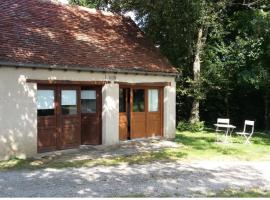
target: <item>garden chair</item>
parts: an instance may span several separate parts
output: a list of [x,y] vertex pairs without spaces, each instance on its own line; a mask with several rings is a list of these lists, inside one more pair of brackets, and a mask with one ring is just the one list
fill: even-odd
[[[237,132],[235,133],[242,136],[246,138],[245,144],[250,144],[250,140],[254,132],[254,126],[255,122],[254,121],[246,120],[245,120],[244,124],[244,128],[243,132]],[[248,125],[251,129],[251,131],[247,131],[247,127]]]
[[[229,125],[230,123],[230,119],[224,118],[217,118],[217,124],[224,124]],[[223,131],[220,127],[216,127],[216,132],[225,131],[224,129]]]
[[[217,118],[217,124],[224,124],[229,125],[230,123],[230,119],[226,118]],[[216,127],[216,141],[218,141],[218,132],[225,132],[228,130],[217,126]]]

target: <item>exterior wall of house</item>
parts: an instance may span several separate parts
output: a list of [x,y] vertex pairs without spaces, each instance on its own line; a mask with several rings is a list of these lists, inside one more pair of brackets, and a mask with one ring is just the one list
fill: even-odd
[[102,144],[106,145],[110,145],[117,144],[119,141],[119,89],[119,85],[117,84],[106,84],[102,89],[102,104],[103,108],[102,109],[102,125],[103,123],[102,130]]
[[[37,85],[33,83],[27,83],[26,79],[55,80],[88,81],[101,81],[112,80],[122,82],[138,83],[143,82],[171,82],[171,86],[164,87],[164,137],[172,139],[175,135],[175,81],[173,77],[142,75],[126,74],[114,74],[98,73],[55,70],[39,70],[5,67],[1,67],[0,70],[0,160],[7,159],[13,156],[20,157],[28,157],[37,154],[37,108],[36,103]],[[119,143],[119,114],[118,110],[119,106],[119,85],[112,83],[104,86],[102,90],[102,130],[103,144],[108,145]]]
[[173,81],[171,86],[166,86],[164,89],[164,137],[170,139],[175,138],[176,116],[176,88],[175,81],[174,83]]
[[9,69],[4,69],[0,68],[0,160],[8,159],[12,156],[23,158],[27,156],[35,155],[37,150],[37,114],[36,97],[35,97],[37,89],[35,84],[29,84],[25,82],[25,78],[19,70]]

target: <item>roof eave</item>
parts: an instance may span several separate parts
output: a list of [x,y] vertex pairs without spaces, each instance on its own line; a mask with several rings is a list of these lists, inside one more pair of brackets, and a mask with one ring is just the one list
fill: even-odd
[[33,63],[10,62],[4,61],[0,61],[0,66],[7,67],[18,67],[27,68],[46,69],[57,70],[76,71],[96,72],[105,73],[114,73],[131,74],[135,74],[152,75],[167,76],[171,76],[175,77],[180,75],[180,73],[168,72],[163,72],[143,71],[138,70],[120,69],[115,69],[117,68],[111,69],[107,69],[96,67],[87,67],[89,66],[84,67],[80,66],[60,65],[39,64]]

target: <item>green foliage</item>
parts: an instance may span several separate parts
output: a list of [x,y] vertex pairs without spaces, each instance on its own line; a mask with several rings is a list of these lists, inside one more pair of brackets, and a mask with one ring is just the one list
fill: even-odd
[[[227,19],[223,26],[224,31],[221,30],[221,33],[211,35],[211,40],[207,43],[206,50],[204,54],[204,66],[203,71],[205,80],[208,85],[212,85],[216,87],[215,89],[219,89],[227,91],[234,88],[237,85],[250,85],[257,88],[267,79],[265,76],[266,69],[262,64],[262,57],[265,52],[263,48],[265,40],[265,33],[259,32],[253,32],[257,29],[260,30],[265,28],[257,26],[257,23],[255,28],[254,25],[254,18],[260,18],[260,13],[258,16],[258,12],[249,11],[248,14],[244,11],[239,11],[229,17],[232,19]],[[249,19],[253,17],[253,21]]]
[[[269,12],[259,7],[254,7],[251,9],[246,9],[234,7],[229,7],[225,13],[226,18],[223,19],[222,24],[219,31],[210,32],[203,56],[203,68],[202,72],[203,80],[202,86],[207,89],[205,94],[208,101],[213,103],[208,103],[204,104],[203,108],[207,116],[212,114],[213,118],[220,116],[227,116],[240,122],[236,125],[241,125],[244,119],[251,118],[257,121],[263,129],[262,121],[268,122],[268,118],[263,119],[260,117],[269,115],[264,103],[264,99],[270,97],[269,92],[270,79],[269,74],[270,70],[269,63],[270,57],[269,50],[270,46],[269,33],[270,26],[269,21]],[[219,106],[216,106],[216,110],[212,110],[214,102],[218,102]],[[210,121],[212,119],[203,117],[203,120]],[[248,103],[247,109],[242,106]],[[257,108],[253,108],[253,105],[257,105]],[[225,111],[221,112],[224,107]],[[254,113],[258,114],[255,117]]]
[[204,125],[204,121],[194,123],[190,123],[185,121],[180,121],[177,126],[177,129],[180,131],[185,131],[198,132],[203,131],[205,127]]
[[69,3],[74,5],[78,5],[91,8],[95,8],[99,9],[106,8],[107,6],[108,1],[100,0],[69,0]]
[[[245,1],[239,0],[222,0],[218,1],[210,0],[185,0],[181,1],[175,0],[76,0],[70,0],[71,3],[99,9],[106,9],[122,14],[129,11],[133,11],[136,16],[136,21],[148,37],[158,46],[160,50],[171,62],[176,67],[182,72],[182,77],[177,83],[177,118],[188,120],[191,106],[191,102],[195,99],[201,102],[200,111],[202,114],[201,119],[207,122],[218,116],[222,116],[235,117],[241,124],[244,119],[252,117],[258,121],[264,120],[265,126],[269,121],[270,126],[270,103],[270,0],[249,0]],[[199,51],[201,57],[201,70],[199,78],[195,80],[192,67],[194,60],[194,56],[198,50],[196,46],[199,28],[203,30],[202,47]],[[249,103],[251,107],[256,104],[260,101],[259,108],[247,112],[242,105]],[[236,93],[241,93],[241,98],[237,97]],[[260,117],[265,115],[265,120]],[[218,102],[216,106],[212,105]]]

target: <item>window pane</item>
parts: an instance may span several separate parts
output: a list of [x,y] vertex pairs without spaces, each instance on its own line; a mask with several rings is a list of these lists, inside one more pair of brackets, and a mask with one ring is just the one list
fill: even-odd
[[94,90],[82,90],[81,93],[81,112],[84,113],[96,113],[96,91]]
[[96,90],[82,90],[81,93],[81,99],[96,99]]
[[148,92],[148,106],[149,112],[156,112],[158,111],[159,99],[158,89],[149,89]]
[[76,102],[78,101],[76,101],[77,99],[76,94],[76,90],[62,90],[61,93],[61,105],[74,105],[78,104]]
[[134,90],[133,91],[133,112],[144,112],[145,103],[144,100],[145,99],[144,96],[145,96],[144,91],[143,89],[136,89]]
[[120,87],[119,96],[119,112],[126,112],[126,89],[121,89]]
[[61,102],[62,114],[65,115],[70,115],[77,114],[77,99],[76,90],[62,90],[61,93]]
[[49,116],[54,115],[54,107],[55,109],[54,100],[54,90],[38,90],[37,93],[37,102],[38,116]]

